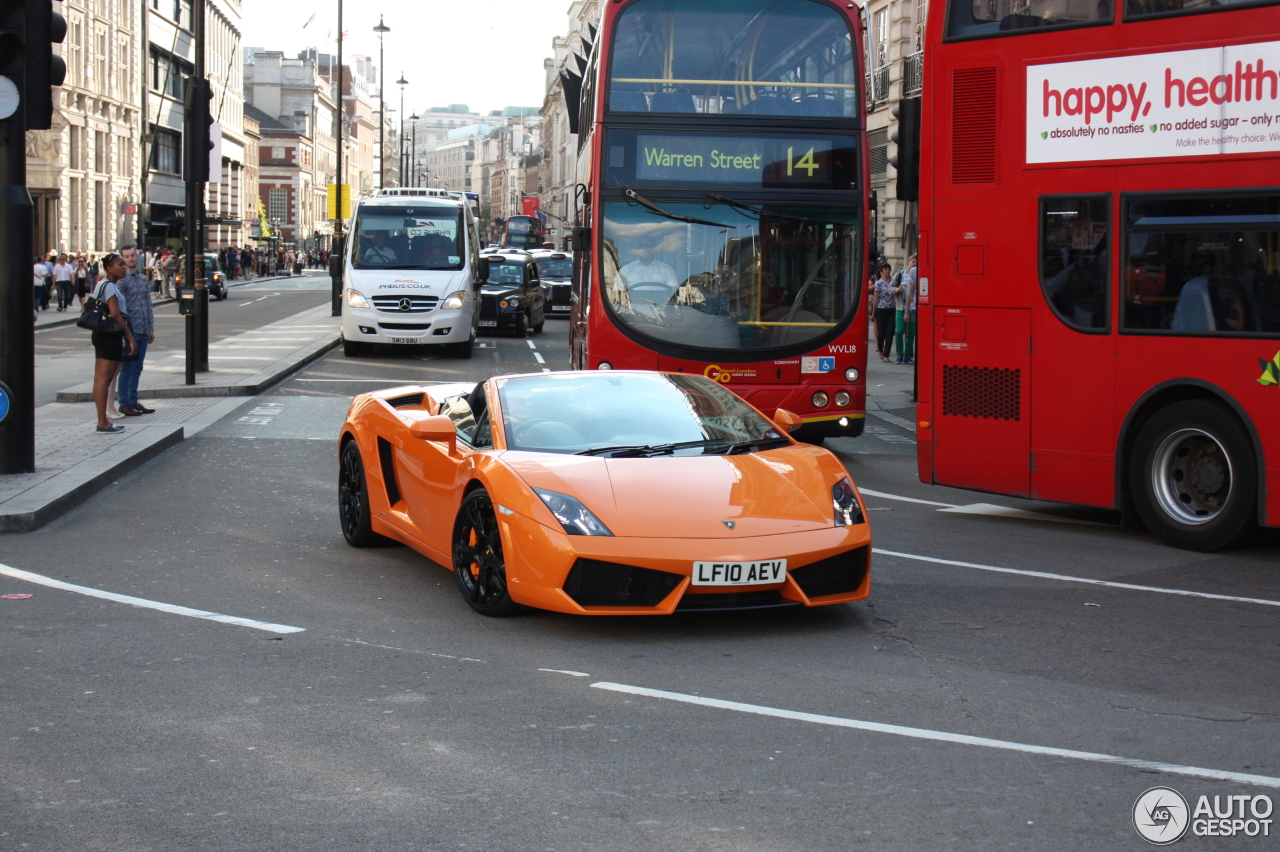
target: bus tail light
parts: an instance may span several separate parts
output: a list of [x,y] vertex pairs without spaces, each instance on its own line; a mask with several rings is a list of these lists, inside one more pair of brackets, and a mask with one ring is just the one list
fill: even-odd
[[827,407],[830,401],[829,395],[824,391],[815,391],[811,397],[811,402],[814,407],[820,409]]

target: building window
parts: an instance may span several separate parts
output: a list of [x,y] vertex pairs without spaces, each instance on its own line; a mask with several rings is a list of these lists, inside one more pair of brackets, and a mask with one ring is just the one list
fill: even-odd
[[107,182],[97,180],[94,184],[94,210],[96,230],[95,246],[98,251],[105,251],[110,245],[111,241],[109,231],[110,220],[107,207]]
[[83,188],[83,181],[79,178],[70,178],[69,183],[69,234],[70,240],[69,251],[83,251],[83,201],[82,196]]
[[107,146],[107,133],[100,131],[95,131],[94,136],[95,140],[94,147],[94,170],[99,173],[106,173],[110,172],[109,153]]
[[150,84],[152,90],[179,100],[183,99],[184,93],[185,77],[191,72],[191,68],[183,62],[161,51],[153,49],[151,53]]
[[289,221],[288,210],[288,194],[285,188],[276,187],[269,190],[268,215],[271,220],[282,223]]
[[283,147],[272,147],[271,152],[271,159],[277,161],[282,161],[286,159],[286,149]]
[[82,146],[83,128],[76,125],[70,125],[69,130],[69,168],[77,170],[83,168]]
[[152,150],[151,169],[158,172],[169,174],[181,174],[181,135],[175,131],[159,128],[155,128],[154,133],[154,140]]

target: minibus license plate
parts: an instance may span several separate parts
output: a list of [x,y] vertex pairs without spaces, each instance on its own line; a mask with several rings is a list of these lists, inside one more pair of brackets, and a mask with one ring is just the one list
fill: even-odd
[[392,344],[405,344],[412,345],[420,342],[418,339],[405,337],[390,337],[388,341]]
[[785,580],[787,561],[783,559],[748,562],[693,562],[693,570],[692,585],[707,586],[727,586],[750,585],[781,582]]

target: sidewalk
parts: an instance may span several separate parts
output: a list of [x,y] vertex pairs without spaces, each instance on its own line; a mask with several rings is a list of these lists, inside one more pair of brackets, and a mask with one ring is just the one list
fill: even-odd
[[881,361],[874,347],[875,334],[873,328],[870,332],[866,381],[868,414],[914,432],[916,415],[913,394],[914,365],[888,363]]
[[[66,311],[62,312],[56,311],[56,297],[49,310],[37,312],[35,324],[36,329],[44,329],[69,325],[73,325],[79,317],[80,312],[78,299],[74,301],[73,306]],[[327,277],[326,270],[304,270],[303,276],[286,276],[282,275],[263,277],[256,277],[249,280],[239,279],[228,282],[228,287],[232,288],[276,280],[287,280],[291,278],[314,277],[308,274],[313,273]],[[153,299],[153,306],[171,304],[176,300],[172,297]]]
[[38,407],[35,412],[36,472],[28,474],[0,475],[0,532],[22,532],[36,529],[88,499],[106,485],[233,411],[244,402],[337,346],[340,322],[325,305],[210,345],[210,372],[197,374],[197,385],[185,386],[185,358],[180,352],[147,363],[139,396],[154,401],[155,414],[122,419],[126,432],[109,435],[96,434],[91,384],[78,385],[59,392],[57,402]]

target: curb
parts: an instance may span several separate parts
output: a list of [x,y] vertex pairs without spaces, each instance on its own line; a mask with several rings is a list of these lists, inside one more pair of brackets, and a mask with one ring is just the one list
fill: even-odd
[[[210,397],[254,396],[278,382],[285,377],[318,359],[339,345],[340,336],[330,340],[311,344],[298,350],[272,364],[264,370],[250,376],[245,381],[230,385],[185,385],[139,390],[139,399],[160,399]],[[70,389],[57,392],[56,402],[93,402],[92,391],[80,391]]]
[[[28,532],[38,528],[86,501],[119,477],[183,441],[185,429],[180,425],[165,427],[148,427],[146,432],[140,430],[119,443],[110,454],[117,460],[107,461],[102,457],[88,460],[52,477],[12,500],[0,513],[0,533]],[[117,451],[122,447],[128,447],[128,451]]]

